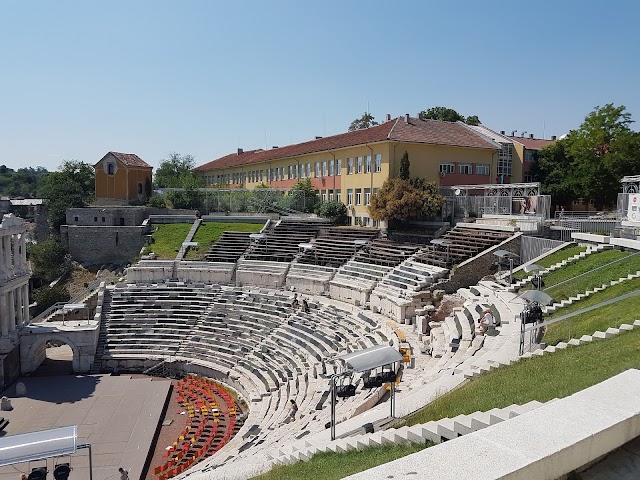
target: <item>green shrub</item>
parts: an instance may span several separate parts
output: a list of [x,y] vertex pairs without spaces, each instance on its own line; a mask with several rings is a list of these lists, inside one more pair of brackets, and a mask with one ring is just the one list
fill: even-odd
[[53,287],[46,285],[32,292],[33,299],[37,304],[34,314],[37,315],[56,303],[61,302],[67,302],[70,298],[70,294],[64,286],[60,285],[56,285]]

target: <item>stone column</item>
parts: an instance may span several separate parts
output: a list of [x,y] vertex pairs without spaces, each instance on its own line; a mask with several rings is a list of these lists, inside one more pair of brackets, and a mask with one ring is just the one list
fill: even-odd
[[11,290],[7,293],[8,311],[8,329],[10,333],[15,333],[16,328],[16,324],[15,320],[16,316],[15,305],[15,290]]
[[4,263],[8,270],[11,275],[13,273],[11,251],[11,241],[12,235],[6,235],[3,237],[4,251]]
[[24,309],[23,308],[23,287],[21,286],[15,290],[16,300],[16,317],[17,327],[19,328],[23,327],[24,323],[23,316]]
[[9,320],[7,300],[7,294],[0,294],[0,341],[4,337],[8,337],[8,326]]
[[0,279],[5,277],[8,276],[8,271],[5,260],[4,247],[4,236],[0,236]]
[[28,284],[21,287],[23,288],[23,292],[22,296],[23,300],[23,325],[27,325],[30,323],[29,308],[29,288]]

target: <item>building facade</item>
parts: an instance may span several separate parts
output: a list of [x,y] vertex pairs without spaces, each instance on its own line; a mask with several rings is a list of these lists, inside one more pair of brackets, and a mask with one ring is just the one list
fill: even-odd
[[202,177],[206,186],[254,189],[263,184],[276,188],[292,188],[299,180],[310,179],[322,200],[337,200],[347,205],[352,224],[360,223],[366,226],[376,226],[367,213],[370,196],[378,191],[386,179],[398,176],[402,155],[408,152],[411,176],[435,181],[442,186],[461,184],[487,184],[495,175],[500,145],[462,123],[423,120],[406,115],[369,128],[283,147],[264,150],[238,151],[193,169],[195,174]]
[[19,359],[19,340],[17,330],[29,323],[29,279],[30,275],[28,263],[26,257],[26,222],[11,214],[3,216],[0,226],[0,387],[6,385],[15,379],[20,374]]
[[95,181],[96,203],[101,204],[117,204],[124,205],[145,203],[152,194],[152,167],[134,154],[127,154],[115,152],[108,152],[101,160],[94,165],[95,171]]

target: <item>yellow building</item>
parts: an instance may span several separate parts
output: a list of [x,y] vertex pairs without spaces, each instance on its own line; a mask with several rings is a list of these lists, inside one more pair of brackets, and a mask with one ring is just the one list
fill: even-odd
[[393,119],[387,116],[387,121],[377,126],[278,148],[267,150],[238,151],[197,167],[193,173],[203,177],[206,185],[226,185],[251,189],[263,183],[279,188],[290,188],[301,179],[309,178],[323,200],[337,200],[347,204],[353,223],[359,218],[363,225],[374,225],[367,212],[370,195],[378,190],[386,179],[399,175],[400,160],[406,150],[409,156],[411,176],[436,181],[443,186],[493,183],[496,176],[497,161],[500,145],[464,124],[414,118],[407,115]]
[[127,154],[115,152],[108,152],[101,160],[94,165],[95,171],[95,181],[96,203],[101,204],[126,204],[145,203],[151,194],[152,186],[152,167],[134,154]]

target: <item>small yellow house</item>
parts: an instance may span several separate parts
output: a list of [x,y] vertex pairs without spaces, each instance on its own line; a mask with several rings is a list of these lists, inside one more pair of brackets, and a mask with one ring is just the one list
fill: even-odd
[[96,204],[117,204],[121,205],[145,203],[152,193],[152,167],[135,154],[129,154],[114,152],[108,152],[101,160],[94,165],[95,171],[95,184]]

